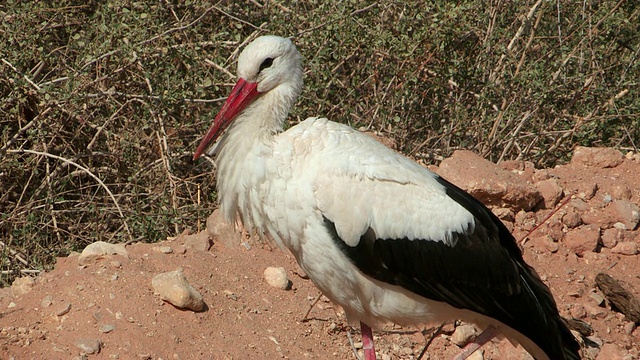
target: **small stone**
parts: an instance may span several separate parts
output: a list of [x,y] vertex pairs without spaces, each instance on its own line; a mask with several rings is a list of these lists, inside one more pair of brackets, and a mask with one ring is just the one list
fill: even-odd
[[624,326],[624,330],[625,334],[630,335],[633,333],[636,328],[636,324],[633,322],[627,322]]
[[92,264],[105,257],[109,255],[120,255],[126,257],[128,256],[124,244],[113,244],[101,241],[99,241],[91,244],[86,247],[78,257],[78,264],[82,266]]
[[624,350],[617,345],[612,343],[605,343],[601,348],[600,352],[596,358],[596,360],[624,360],[627,355]]
[[210,249],[212,244],[209,235],[206,231],[204,231],[199,233],[191,235],[184,236],[184,241],[183,246],[187,249],[195,250],[205,252]]
[[71,303],[67,303],[69,302],[61,304],[56,310],[55,313],[56,316],[61,316],[66,315],[70,311],[72,306]]
[[543,181],[538,182],[536,185],[538,192],[542,195],[542,200],[541,204],[543,209],[553,209],[563,196],[563,190],[559,183],[556,179],[551,178]]
[[278,288],[283,290],[287,290],[291,289],[292,284],[287,275],[286,270],[282,267],[267,267],[264,272],[264,277],[268,284],[273,287]]
[[640,221],[640,208],[638,205],[627,200],[615,200],[611,205],[616,222],[620,222],[624,224],[628,230],[634,230],[638,225]]
[[565,236],[563,241],[570,251],[581,257],[586,252],[590,252],[595,251],[600,240],[600,227],[593,225],[587,225],[582,227],[571,230]]
[[165,254],[169,254],[173,252],[173,250],[171,247],[167,246],[156,246],[151,249],[154,251]]
[[115,325],[107,324],[103,325],[99,328],[99,331],[103,333],[107,333],[111,332],[116,329]]
[[584,166],[602,168],[612,168],[617,166],[623,162],[624,158],[621,152],[612,148],[605,148],[589,147],[577,146],[574,150],[573,156],[571,160],[571,164],[579,164]]
[[184,308],[196,311],[201,311],[205,305],[202,295],[194,288],[190,285],[181,270],[176,270],[155,275],[152,280],[152,285],[154,292],[158,294],[162,300],[166,301],[179,308]]
[[562,218],[562,222],[570,229],[575,228],[581,225],[582,224],[582,220],[580,214],[578,210],[574,208],[569,208],[569,210],[564,214]]
[[11,309],[9,308],[13,308],[17,306],[18,305],[14,302],[10,302],[7,307],[7,308]]
[[95,354],[99,353],[101,348],[101,344],[100,340],[96,339],[81,338],[77,340],[76,340],[75,344],[83,353],[88,354]]
[[620,242],[611,249],[611,252],[614,253],[624,255],[637,255],[639,252],[638,244],[636,242],[630,241],[623,241],[621,242]]
[[598,292],[593,292],[589,295],[591,299],[592,298],[597,306],[603,306],[605,302],[605,299],[603,295]]
[[110,263],[110,266],[113,268],[120,268],[122,267],[122,263],[120,261],[116,260],[112,260]]
[[53,296],[51,295],[46,295],[41,301],[41,306],[44,308],[50,307],[53,303]]
[[583,319],[587,317],[587,312],[583,305],[577,304],[573,306],[572,305],[570,312],[572,317],[576,318],[577,319]]
[[616,246],[618,242],[622,241],[623,236],[623,232],[619,229],[615,228],[604,229],[601,239],[603,246],[610,249]]
[[19,297],[24,295],[30,292],[35,284],[35,280],[32,277],[27,276],[23,277],[16,278],[13,282],[11,286],[11,292],[14,297]]
[[477,350],[467,357],[467,360],[484,360],[484,356],[483,355],[484,351],[483,349],[479,349]]
[[468,343],[476,336],[476,331],[474,325],[462,324],[464,325],[457,326],[455,331],[451,336],[451,341],[458,346],[461,347],[465,346]]

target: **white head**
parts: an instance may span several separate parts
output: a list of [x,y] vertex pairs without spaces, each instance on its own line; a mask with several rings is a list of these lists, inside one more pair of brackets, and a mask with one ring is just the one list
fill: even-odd
[[272,111],[278,114],[274,117],[281,121],[285,120],[280,118],[285,117],[300,93],[303,83],[302,78],[301,55],[290,40],[282,37],[268,35],[260,37],[248,44],[239,56],[237,69],[238,81],[205,136],[200,143],[194,155],[194,160],[198,158],[233,120],[246,108],[255,101],[267,94],[273,94],[273,101],[271,101],[271,109],[261,109],[265,111]]

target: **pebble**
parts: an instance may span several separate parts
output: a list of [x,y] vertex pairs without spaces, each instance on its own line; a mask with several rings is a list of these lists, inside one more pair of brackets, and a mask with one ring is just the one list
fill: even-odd
[[474,325],[462,324],[464,325],[457,326],[455,331],[451,336],[451,341],[458,346],[461,347],[465,346],[472,338],[476,336],[476,331]]
[[196,234],[184,236],[184,241],[183,246],[187,249],[189,249],[206,252],[210,249],[212,244],[209,235],[206,231],[204,231]]
[[283,290],[287,290],[291,289],[292,284],[287,275],[286,270],[282,267],[267,267],[264,272],[264,277],[268,284],[273,287],[278,288]]
[[622,360],[626,358],[626,354],[618,345],[610,343],[605,343],[602,347],[595,360]]
[[467,357],[467,360],[483,360],[484,358],[483,354],[484,350],[483,349],[479,349],[477,350]]
[[201,311],[205,305],[202,295],[194,288],[189,284],[181,269],[179,270],[157,274],[152,278],[152,285],[154,292],[158,294],[162,300],[166,301],[179,308],[189,309],[195,311]]
[[75,345],[79,348],[86,354],[95,354],[99,353],[101,348],[101,344],[100,340],[96,339],[81,338],[77,340],[76,339]]
[[571,316],[577,319],[583,319],[587,317],[587,312],[583,305],[577,304],[573,306],[572,307],[570,311],[571,315]]
[[151,249],[154,251],[159,252],[165,254],[169,254],[173,252],[173,250],[171,247],[167,246],[156,246]]
[[639,249],[637,243],[633,241],[623,241],[616,244],[611,250],[612,254],[613,253],[624,255],[635,255],[639,253]]
[[41,301],[41,305],[43,308],[50,307],[53,303],[53,296],[51,295],[46,295]]
[[127,257],[127,252],[124,244],[113,244],[101,241],[98,241],[86,246],[78,258],[78,264],[82,266],[92,264],[108,255],[119,255]]
[[617,245],[623,238],[622,234],[623,234],[622,230],[615,228],[604,229],[601,239],[601,241],[604,247],[611,249]]
[[99,328],[99,331],[103,333],[107,333],[111,332],[116,329],[115,325],[107,324],[103,325]]
[[633,322],[627,322],[624,326],[624,330],[625,334],[630,335],[633,333],[636,328],[636,324]]
[[581,257],[586,252],[591,252],[596,249],[600,240],[600,228],[595,225],[587,225],[575,229],[566,234],[563,241],[570,251]]
[[13,282],[11,286],[11,292],[14,297],[19,297],[26,294],[30,292],[35,284],[34,278],[28,276],[16,278]]
[[71,303],[67,303],[69,302],[61,304],[56,310],[55,313],[56,316],[61,316],[66,315],[70,311],[72,306]]
[[597,306],[603,306],[605,301],[605,299],[603,295],[602,295],[598,292],[593,292],[589,294],[590,298],[592,298]]

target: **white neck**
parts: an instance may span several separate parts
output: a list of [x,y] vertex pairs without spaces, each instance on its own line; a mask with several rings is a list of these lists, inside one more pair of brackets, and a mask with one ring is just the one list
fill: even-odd
[[218,145],[216,161],[217,165],[217,183],[218,197],[222,207],[222,212],[228,222],[233,222],[239,213],[246,228],[250,229],[256,227],[259,231],[263,231],[263,224],[259,222],[265,216],[251,216],[262,213],[262,202],[257,191],[267,178],[268,165],[273,155],[273,148],[277,135],[282,132],[284,123],[291,107],[299,94],[301,86],[288,86],[281,84],[260,96],[242,112],[230,126]]

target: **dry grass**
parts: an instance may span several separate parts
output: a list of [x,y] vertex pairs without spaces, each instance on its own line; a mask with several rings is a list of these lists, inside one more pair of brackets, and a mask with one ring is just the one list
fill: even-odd
[[193,163],[189,157],[234,80],[234,59],[244,44],[264,32],[292,36],[307,60],[306,88],[291,118],[292,124],[316,114],[357,127],[375,130],[395,139],[402,152],[430,161],[460,148],[472,149],[493,161],[521,158],[545,166],[564,161],[575,145],[613,146],[623,150],[637,150],[640,137],[639,57],[640,53],[640,7],[636,1],[610,1],[444,2],[427,5],[422,2],[372,1],[336,3],[259,1],[210,3],[198,0],[182,6],[180,2],[82,1],[7,1],[0,6],[2,44],[0,50],[0,236],[1,285],[9,284],[14,276],[48,268],[56,258],[96,241],[157,241],[189,227],[198,228],[215,205],[214,181],[209,163]]

